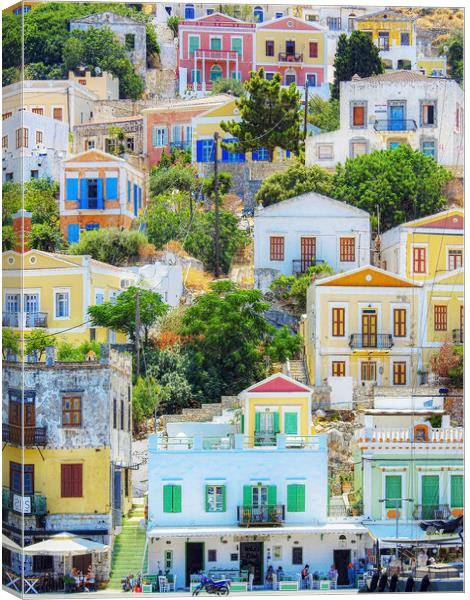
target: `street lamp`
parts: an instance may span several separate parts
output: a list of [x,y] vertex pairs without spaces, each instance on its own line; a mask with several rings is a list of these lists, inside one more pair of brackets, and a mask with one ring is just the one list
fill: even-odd
[[396,556],[398,559],[398,539],[399,517],[399,513],[398,509],[399,509],[402,502],[414,502],[414,499],[408,498],[383,498],[379,500],[380,503],[387,502],[394,502],[395,506],[395,522],[396,552]]

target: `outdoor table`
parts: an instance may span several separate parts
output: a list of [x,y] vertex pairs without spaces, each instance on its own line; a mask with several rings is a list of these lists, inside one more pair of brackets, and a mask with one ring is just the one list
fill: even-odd
[[18,576],[15,572],[5,571],[6,574],[9,580],[5,587],[9,588],[14,589],[19,592],[20,591],[16,584],[20,580],[20,576]]
[[37,594],[39,593],[35,586],[40,581],[40,577],[25,577],[24,580],[25,588],[24,593],[33,593]]

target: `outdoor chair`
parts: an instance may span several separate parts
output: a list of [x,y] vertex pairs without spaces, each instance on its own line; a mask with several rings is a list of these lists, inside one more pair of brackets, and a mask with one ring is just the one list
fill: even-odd
[[374,574],[372,577],[369,588],[369,592],[374,592],[376,591],[379,580],[379,575],[378,573],[374,573]]
[[405,592],[413,592],[415,584],[414,579],[411,575],[407,579],[405,586]]
[[390,580],[389,589],[390,592],[396,592],[398,583],[398,574],[395,573],[391,578]]
[[383,574],[380,578],[378,586],[378,592],[385,592],[387,586],[388,580],[388,578],[386,574]]
[[426,592],[428,591],[431,584],[430,580],[428,575],[427,574],[422,578],[419,591],[422,592]]
[[167,583],[169,590],[167,591],[176,591],[176,575],[171,575],[170,573],[167,577]]
[[166,577],[164,576],[159,576],[158,579],[158,583],[159,591],[160,593],[164,592],[168,592],[170,591],[170,587]]

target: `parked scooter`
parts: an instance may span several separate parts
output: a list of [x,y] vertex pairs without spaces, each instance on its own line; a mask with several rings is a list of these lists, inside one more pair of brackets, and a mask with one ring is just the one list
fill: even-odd
[[195,596],[199,595],[200,592],[205,589],[208,594],[214,594],[224,596],[229,594],[230,588],[230,580],[225,579],[225,580],[214,581],[214,580],[202,574],[201,580],[198,584],[193,591],[192,595]]

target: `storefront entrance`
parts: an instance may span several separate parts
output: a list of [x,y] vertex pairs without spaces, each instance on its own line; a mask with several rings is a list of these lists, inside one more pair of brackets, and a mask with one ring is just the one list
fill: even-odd
[[190,575],[198,573],[204,569],[204,543],[200,543],[188,542],[186,545],[186,587],[190,587]]
[[349,585],[348,572],[348,565],[351,559],[351,550],[333,550],[333,558],[336,569],[338,572],[338,576],[337,585]]
[[240,542],[240,570],[249,570],[251,565],[254,569],[254,579],[253,583],[256,585],[263,585],[263,542]]

